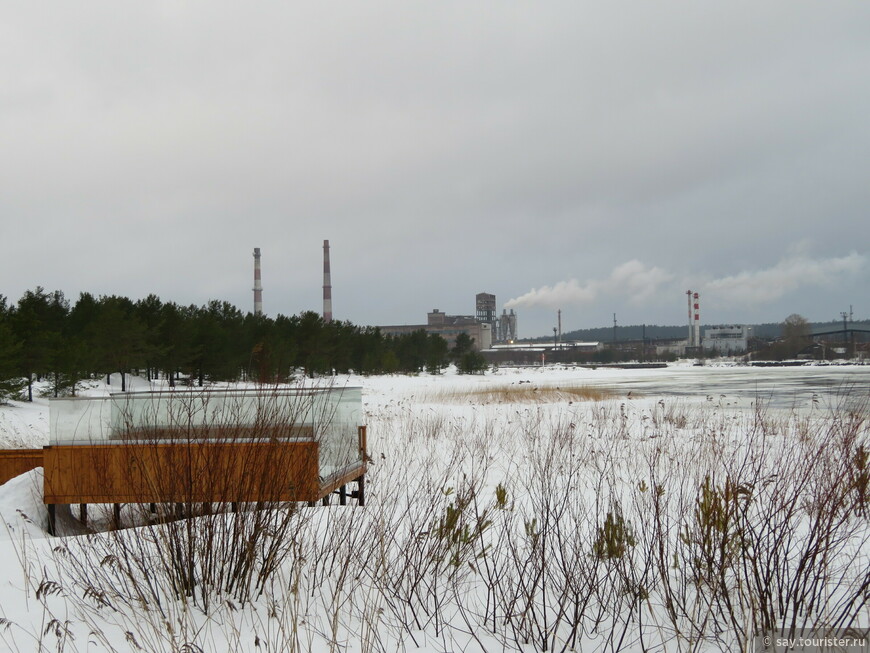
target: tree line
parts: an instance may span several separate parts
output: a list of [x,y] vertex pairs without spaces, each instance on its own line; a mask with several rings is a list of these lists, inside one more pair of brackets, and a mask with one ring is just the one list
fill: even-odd
[[283,382],[299,372],[310,376],[353,371],[360,374],[438,372],[454,361],[462,372],[478,372],[486,365],[469,336],[459,337],[452,350],[441,336],[420,331],[398,336],[383,335],[377,327],[360,327],[346,321],[324,322],[319,314],[309,311],[298,315],[270,317],[243,312],[226,301],[213,300],[202,306],[164,302],[154,294],[136,301],[114,295],[97,297],[83,292],[73,305],[61,291],[48,292],[41,287],[26,291],[15,305],[0,294],[0,399],[21,395],[32,401],[34,382],[48,380],[52,396],[74,394],[83,381],[119,373],[123,391],[129,374],[142,374],[150,380],[165,379],[171,387],[178,383],[202,385],[206,382],[227,381]]

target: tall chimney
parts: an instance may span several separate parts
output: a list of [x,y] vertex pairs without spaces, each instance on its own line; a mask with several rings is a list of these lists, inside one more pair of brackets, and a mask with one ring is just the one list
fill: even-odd
[[688,333],[687,346],[692,348],[694,335],[692,315],[693,317],[692,306],[692,290],[687,290],[686,292],[688,300]]
[[255,248],[253,253],[254,259],[254,286],[253,290],[254,294],[254,315],[262,315],[262,286],[261,281],[260,252],[260,248]]
[[323,263],[323,319],[326,324],[332,321],[331,275],[330,271],[329,240],[324,240],[323,248],[324,252]]

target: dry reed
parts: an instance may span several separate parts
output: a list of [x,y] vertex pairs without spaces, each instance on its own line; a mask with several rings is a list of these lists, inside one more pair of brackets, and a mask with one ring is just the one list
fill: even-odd
[[610,387],[581,385],[575,386],[559,386],[537,385],[529,383],[501,385],[444,391],[430,394],[425,398],[436,403],[465,403],[496,404],[519,403],[561,403],[585,401],[600,401],[618,397],[620,394]]

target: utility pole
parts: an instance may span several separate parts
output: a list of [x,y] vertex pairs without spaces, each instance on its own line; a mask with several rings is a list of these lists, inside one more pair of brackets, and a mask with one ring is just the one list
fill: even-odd
[[[852,357],[855,358],[856,354],[855,333],[852,329],[851,334],[851,341]],[[853,319],[853,308],[850,303],[849,318],[849,322],[851,326]]]
[[641,362],[645,362],[645,349],[646,343],[645,326],[645,322],[642,326],[642,334],[641,357]]
[[[843,340],[844,344],[850,343],[847,321],[851,321],[852,306],[850,304],[850,310],[848,313],[844,311],[840,313],[843,320]],[[852,332],[851,337],[851,354],[854,358],[855,353],[854,340],[854,332]]]

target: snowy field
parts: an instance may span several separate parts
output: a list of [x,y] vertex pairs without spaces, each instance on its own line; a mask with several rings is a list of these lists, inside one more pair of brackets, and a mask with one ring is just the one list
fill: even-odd
[[[870,445],[867,424],[870,366],[772,368],[676,365],[665,369],[504,368],[484,375],[341,377],[333,383],[362,386],[371,458],[366,506],[295,507],[261,512],[269,558],[257,551],[256,566],[269,571],[246,587],[202,581],[234,565],[233,555],[206,560],[218,534],[239,528],[230,515],[200,516],[181,525],[160,525],[68,538],[46,536],[47,513],[41,499],[41,468],[0,486],[0,556],[0,648],[12,651],[567,651],[755,651],[754,634],[787,627],[867,628],[870,624]],[[34,448],[48,444],[48,399],[0,406],[0,448]],[[191,543],[185,562],[195,582],[190,592],[178,591],[167,549]],[[85,394],[100,395],[120,389],[95,383]],[[144,380],[133,379],[132,390],[151,389]]]

